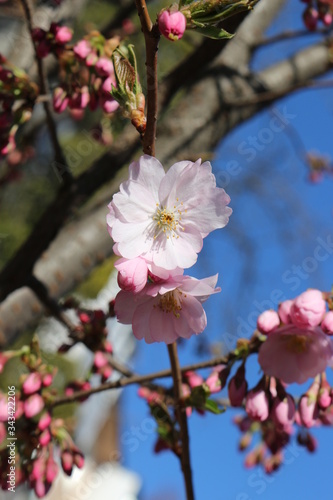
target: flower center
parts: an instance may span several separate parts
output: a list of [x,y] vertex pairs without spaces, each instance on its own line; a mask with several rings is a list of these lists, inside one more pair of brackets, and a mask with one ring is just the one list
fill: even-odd
[[[155,221],[155,231],[154,240],[162,232],[166,234],[168,240],[170,235],[175,238],[179,238],[177,232],[179,228],[184,231],[185,229],[181,227],[182,211],[175,204],[173,208],[174,209],[164,208],[157,203],[156,205],[157,207],[155,214],[153,216],[153,221]],[[180,206],[184,205],[181,201]],[[179,201],[177,198],[177,202]]]
[[161,296],[159,300],[158,307],[164,312],[169,313],[173,313],[176,318],[180,318],[180,312],[182,308],[181,303],[182,302],[181,298],[182,292],[181,292],[177,290],[173,290],[173,291],[168,292]]
[[300,354],[307,351],[309,347],[309,346],[312,342],[312,339],[307,336],[299,334],[298,335],[286,336],[285,339],[287,346],[287,350],[290,352],[297,353],[295,354]]

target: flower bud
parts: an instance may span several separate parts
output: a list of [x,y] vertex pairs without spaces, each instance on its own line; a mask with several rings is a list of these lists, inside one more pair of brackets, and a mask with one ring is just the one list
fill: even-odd
[[118,271],[118,284],[121,289],[135,293],[137,293],[143,289],[147,283],[148,273],[148,269],[146,261],[143,259],[138,257],[138,258],[128,260],[123,258],[118,260],[115,264],[115,266]]
[[61,26],[60,28],[58,25],[55,34],[55,40],[60,44],[65,44],[69,42],[72,38],[72,30],[69,28],[65,26]]
[[261,390],[250,390],[246,397],[245,409],[247,413],[253,420],[260,421],[264,421],[268,418],[269,414],[269,404],[267,396],[264,390],[260,389]]
[[315,425],[318,415],[318,409],[317,402],[311,398],[305,393],[300,399],[298,406],[299,413],[300,419],[302,423],[305,427],[309,428]]
[[278,313],[282,323],[287,324],[291,323],[290,312],[293,302],[293,300],[286,300],[279,304]]
[[42,383],[41,376],[39,373],[34,372],[29,374],[23,383],[22,388],[23,392],[25,395],[29,395],[34,393],[38,391],[41,387]]
[[231,406],[237,407],[242,405],[242,403],[246,395],[247,391],[247,382],[245,378],[245,371],[244,364],[242,364],[237,371],[234,377],[231,378],[228,385],[228,394]]
[[333,311],[330,311],[326,313],[323,320],[321,324],[321,327],[324,332],[329,335],[333,335]]
[[53,96],[53,105],[54,111],[58,113],[62,113],[67,107],[69,103],[69,98],[66,91],[61,87],[57,87],[54,91]]
[[326,309],[326,303],[320,290],[310,289],[300,295],[295,299],[291,308],[290,314],[292,323],[299,327],[318,326],[321,322],[325,313]]
[[287,394],[282,400],[278,397],[275,398],[273,402],[273,406],[271,411],[271,415],[274,421],[278,424],[282,426],[288,426],[292,425],[295,419],[296,409],[295,405],[294,400],[291,395]]
[[38,394],[33,394],[33,395],[28,398],[28,399],[24,401],[24,413],[26,417],[27,418],[31,418],[38,414],[43,409],[44,405],[44,401],[42,397]]
[[50,425],[52,420],[51,415],[47,412],[46,412],[42,414],[39,420],[38,426],[39,430],[44,431]]
[[92,48],[90,44],[87,40],[80,40],[74,47],[73,49],[74,53],[79,59],[84,60],[86,59],[88,55],[92,52]]
[[165,10],[159,15],[158,20],[159,30],[163,36],[172,41],[176,41],[181,39],[186,29],[186,18],[182,13],[178,11],[172,12],[169,10]]
[[105,57],[100,57],[96,63],[95,65],[95,69],[99,76],[106,77],[114,73],[113,64],[111,60]]
[[198,386],[201,386],[204,382],[203,378],[195,372],[193,371],[188,371],[184,374],[187,382],[191,389]]
[[273,310],[267,310],[262,313],[259,316],[257,320],[257,327],[259,331],[265,334],[268,334],[276,329],[280,324],[280,320],[279,316],[277,312]]
[[317,10],[315,8],[309,7],[304,11],[303,16],[303,20],[306,27],[309,31],[315,31],[318,22],[319,14]]

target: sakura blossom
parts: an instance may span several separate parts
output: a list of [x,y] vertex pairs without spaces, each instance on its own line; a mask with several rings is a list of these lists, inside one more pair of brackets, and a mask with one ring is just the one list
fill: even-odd
[[108,207],[110,211],[107,217],[108,230],[116,245],[113,251],[127,259],[142,257],[153,265],[169,270],[177,268],[185,269],[196,263],[197,255],[203,247],[203,240],[212,230],[225,227],[233,210],[227,206],[231,200],[223,189],[216,187],[216,180],[209,162],[201,163],[200,159],[194,163],[190,161],[183,161],[176,163],[165,173],[162,164],[155,158],[145,155],[129,166],[129,179],[120,185],[120,191],[114,195]]
[[191,277],[182,275],[176,276],[171,275],[168,279],[153,283],[148,283],[142,291],[136,294],[128,291],[121,290],[115,298],[115,311],[119,322],[132,325],[134,335],[138,340],[145,339],[146,343],[160,342],[171,343],[180,337],[188,339],[194,334],[199,334],[206,328],[207,320],[202,304],[212,294],[219,292],[221,288],[215,288],[217,281],[217,275],[199,280]]
[[324,333],[320,327],[304,327],[300,328],[295,325],[286,325],[270,333],[266,340],[260,348],[258,359],[260,365],[265,374],[271,376],[278,378],[286,383],[293,383],[295,382],[300,384],[322,372],[331,364],[333,353],[333,345],[329,337]]

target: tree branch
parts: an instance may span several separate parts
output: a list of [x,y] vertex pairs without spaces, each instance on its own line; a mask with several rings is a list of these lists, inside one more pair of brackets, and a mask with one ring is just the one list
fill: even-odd
[[[54,151],[55,161],[55,168],[65,185],[73,183],[73,178],[70,172],[64,155],[58,139],[56,127],[51,110],[49,101],[44,99],[42,103],[46,116],[46,121],[50,136]],[[39,78],[40,90],[42,96],[48,96],[49,92],[47,79],[45,73],[42,59],[38,56],[36,43],[33,38],[32,12],[29,0],[20,0],[24,11],[31,39],[34,49],[37,65]]]
[[176,341],[172,344],[167,346],[171,365],[171,369],[174,387],[175,401],[175,409],[178,422],[180,427],[181,449],[181,453],[180,457],[182,470],[184,478],[186,491],[187,500],[194,500],[194,495],[192,475],[189,446],[189,437],[186,410],[182,390],[182,372],[179,363]]

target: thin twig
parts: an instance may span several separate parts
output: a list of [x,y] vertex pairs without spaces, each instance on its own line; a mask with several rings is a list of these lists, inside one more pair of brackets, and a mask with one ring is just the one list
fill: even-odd
[[194,494],[192,476],[191,464],[190,460],[189,439],[186,409],[186,404],[185,406],[182,390],[182,373],[180,368],[177,350],[177,345],[175,341],[172,345],[168,345],[168,349],[172,371],[173,383],[174,383],[175,407],[177,419],[180,427],[181,447],[181,451],[180,460],[185,483],[187,500],[194,500]]
[[[68,168],[66,160],[59,142],[55,122],[51,110],[49,100],[43,100],[42,104],[46,115],[46,119],[49,132],[54,151],[55,163],[55,168],[65,184],[73,182],[73,177]],[[32,9],[29,0],[21,0],[21,2],[25,15],[32,43],[34,48],[38,71],[40,88],[40,92],[42,96],[47,96],[49,93],[48,84],[44,69],[43,61],[38,55],[37,50],[37,46],[33,38]]]
[[157,57],[160,34],[157,24],[153,24],[149,15],[145,0],[137,0],[135,1],[143,33],[145,38],[146,54],[147,82],[147,121],[146,130],[143,139],[143,152],[152,156],[155,156],[155,143],[157,123],[158,95],[157,90],[158,86],[157,73]]

